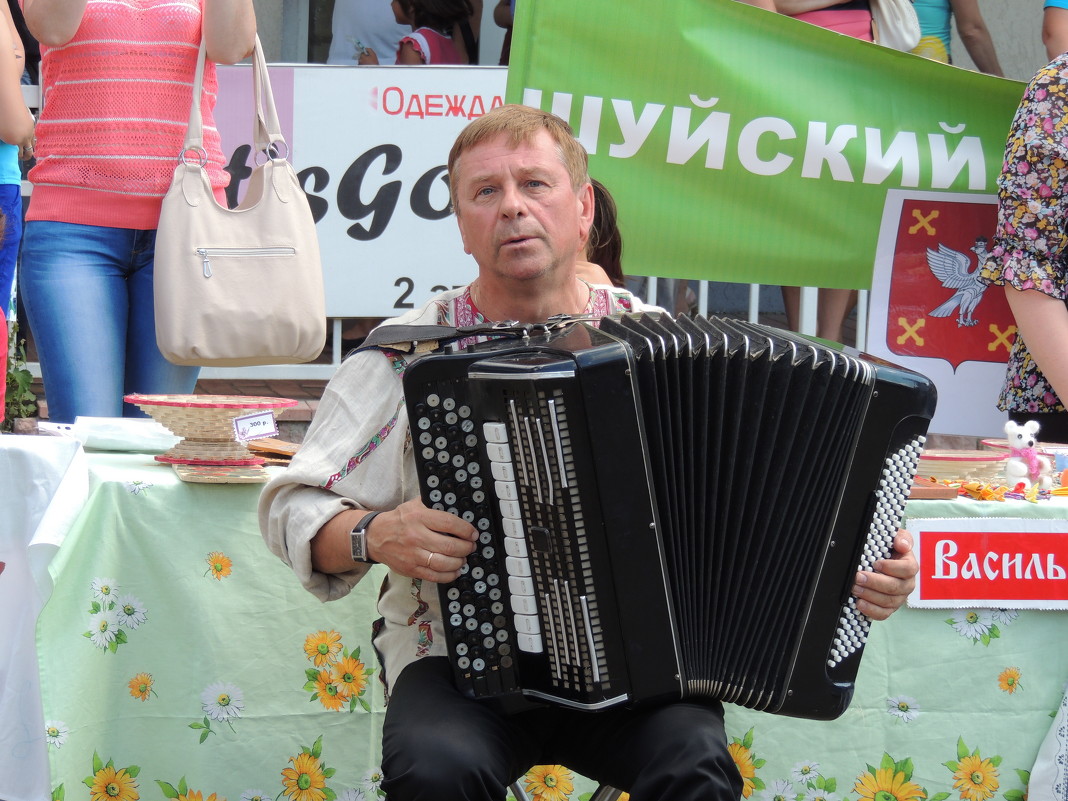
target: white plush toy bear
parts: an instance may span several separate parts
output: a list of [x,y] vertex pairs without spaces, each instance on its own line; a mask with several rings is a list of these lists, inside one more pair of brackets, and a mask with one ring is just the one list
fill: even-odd
[[1006,460],[1004,468],[1006,483],[1011,490],[1019,484],[1023,484],[1024,490],[1030,489],[1036,483],[1042,491],[1052,488],[1052,466],[1050,460],[1039,453],[1036,446],[1039,422],[1030,420],[1021,425],[1009,420],[1004,426],[1010,450],[1010,457]]

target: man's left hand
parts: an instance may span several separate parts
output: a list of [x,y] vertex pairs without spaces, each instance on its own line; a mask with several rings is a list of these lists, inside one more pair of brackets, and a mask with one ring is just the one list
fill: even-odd
[[913,538],[906,530],[900,530],[894,540],[895,555],[891,558],[876,561],[872,571],[858,571],[852,592],[857,599],[857,609],[874,620],[884,620],[904,604],[908,596],[914,589],[919,567],[913,551]]

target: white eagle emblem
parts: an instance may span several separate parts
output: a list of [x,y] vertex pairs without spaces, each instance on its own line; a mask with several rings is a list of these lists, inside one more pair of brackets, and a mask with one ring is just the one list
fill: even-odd
[[970,257],[940,243],[937,251],[927,248],[927,263],[933,275],[940,281],[942,286],[955,292],[951,297],[928,314],[934,317],[949,317],[957,310],[957,327],[967,327],[979,324],[974,314],[988,286],[980,277],[981,268],[990,255],[987,249],[988,239],[980,236],[970,250],[977,255],[977,263],[974,270],[969,270]]

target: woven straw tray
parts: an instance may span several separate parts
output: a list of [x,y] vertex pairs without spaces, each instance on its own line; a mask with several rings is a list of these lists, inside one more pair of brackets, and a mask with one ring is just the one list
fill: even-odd
[[157,395],[129,394],[123,400],[137,406],[183,440],[167,451],[155,457],[158,461],[173,464],[250,466],[263,464],[264,458],[254,455],[244,442],[237,441],[233,419],[259,411],[283,409],[296,405],[298,400],[269,397],[214,395]]

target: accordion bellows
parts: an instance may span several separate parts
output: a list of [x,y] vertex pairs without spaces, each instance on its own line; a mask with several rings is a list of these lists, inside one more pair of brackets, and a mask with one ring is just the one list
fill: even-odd
[[519,698],[589,709],[703,696],[780,714],[827,719],[839,716],[849,705],[870,621],[855,608],[850,592],[856,572],[890,553],[935,404],[934,386],[921,375],[860,354],[844,352],[784,331],[726,319],[643,314],[572,323],[550,334],[492,341],[422,357],[407,368],[404,385],[424,502],[467,518],[480,530],[480,543],[458,581],[439,586],[454,679],[472,697]]

